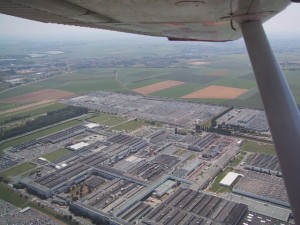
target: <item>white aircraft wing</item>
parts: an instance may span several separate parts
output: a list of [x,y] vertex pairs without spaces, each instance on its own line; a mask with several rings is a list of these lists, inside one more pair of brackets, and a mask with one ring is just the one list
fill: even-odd
[[290,4],[290,0],[0,0],[0,13],[29,19],[44,22],[79,26],[104,29],[139,34],[167,37],[172,40],[224,41],[235,40],[242,36],[239,26],[239,21],[249,18],[264,21],[268,19],[284,9]]

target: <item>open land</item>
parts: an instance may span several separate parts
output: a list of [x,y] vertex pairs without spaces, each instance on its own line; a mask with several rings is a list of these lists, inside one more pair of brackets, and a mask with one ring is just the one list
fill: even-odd
[[18,96],[8,98],[0,100],[0,102],[4,103],[19,102],[28,102],[41,101],[45,101],[58,100],[74,96],[74,94],[70,92],[52,89],[45,89],[43,90],[37,91],[25,94]]
[[59,149],[52,152],[48,153],[44,155],[42,155],[42,158],[44,158],[50,161],[54,161],[59,158],[66,155],[70,154],[73,151],[63,148],[61,149]]
[[210,64],[210,62],[198,61],[192,61],[194,62],[189,62],[189,64],[194,65],[203,65]]
[[133,91],[142,94],[146,95],[149,94],[156,92],[173,87],[184,84],[184,82],[177,81],[171,80],[167,80],[162,82],[161,82],[146,86],[139,88],[131,90]]
[[37,106],[43,105],[53,102],[53,100],[44,100],[42,101],[33,103],[24,105],[19,107],[14,108],[1,111],[0,110],[0,115],[2,114],[11,113],[19,111],[22,111],[33,108]]
[[249,90],[245,89],[233,88],[230,87],[218,86],[213,85],[208,87],[189,94],[181,97],[184,98],[208,98],[215,99],[213,98],[220,99],[234,99],[243,94],[247,92]]

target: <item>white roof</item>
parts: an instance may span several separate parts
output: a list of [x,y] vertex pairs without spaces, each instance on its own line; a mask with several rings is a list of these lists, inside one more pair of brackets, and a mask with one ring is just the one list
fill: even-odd
[[79,143],[69,146],[69,148],[73,150],[77,150],[84,147],[88,146],[90,144],[83,142],[79,142]]
[[20,210],[20,213],[24,213],[32,208],[28,207],[25,207],[27,208],[22,208],[24,209]]
[[97,127],[99,127],[99,124],[93,123],[87,123],[89,124],[85,124],[84,126],[91,129]]
[[136,163],[142,161],[143,159],[144,158],[140,158],[135,156],[129,156],[129,157],[125,159],[125,161],[130,162]]
[[48,161],[48,160],[42,157],[41,157],[37,159],[40,159],[38,160],[44,161]]
[[232,185],[234,181],[239,177],[237,176],[241,176],[242,175],[237,173],[231,172],[230,172],[220,181],[220,185],[226,186],[228,187]]

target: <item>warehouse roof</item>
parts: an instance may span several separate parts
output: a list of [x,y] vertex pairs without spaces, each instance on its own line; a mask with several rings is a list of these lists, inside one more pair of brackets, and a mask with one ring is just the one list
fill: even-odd
[[70,146],[68,147],[72,150],[77,150],[84,147],[88,146],[89,144],[84,142],[80,142],[78,143]]
[[221,185],[225,186],[230,187],[239,176],[243,176],[242,175],[237,173],[231,172],[230,172],[220,181],[220,185]]
[[97,127],[99,127],[99,124],[95,123],[87,123],[89,124],[85,124],[84,126],[91,129]]

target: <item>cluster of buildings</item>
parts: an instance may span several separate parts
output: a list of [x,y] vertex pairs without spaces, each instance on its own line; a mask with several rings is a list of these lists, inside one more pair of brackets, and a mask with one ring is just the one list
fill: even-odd
[[226,128],[226,127],[237,128],[246,129],[250,131],[260,132],[261,133],[265,133],[269,132],[269,127],[265,112],[260,110],[246,109],[242,109],[234,108],[225,114],[221,117],[217,119],[217,125],[219,125]]
[[[204,224],[259,225],[264,221],[268,225],[274,222],[270,216],[261,214],[251,208],[244,202],[238,202],[229,198],[230,194],[220,195],[216,193],[208,192],[215,177],[229,165],[235,173],[230,173],[221,181],[220,185],[226,186],[229,191],[236,195],[251,199],[260,200],[281,207],[289,207],[287,196],[285,192],[277,157],[264,154],[248,153],[237,167],[229,164],[240,152],[240,139],[208,132],[183,134],[179,133],[175,124],[180,120],[175,116],[189,118],[190,123],[196,119],[203,120],[217,114],[226,108],[185,102],[171,101],[166,105],[164,100],[154,99],[137,95],[98,92],[96,93],[67,100],[69,104],[91,107],[96,107],[103,111],[116,112],[129,120],[133,120],[132,116],[141,115],[161,118],[169,116],[168,124],[156,126],[148,124],[130,133],[122,132],[113,132],[112,126],[84,121],[80,124],[44,137],[15,146],[7,152],[12,159],[31,154],[26,160],[32,156],[32,162],[37,163],[38,171],[24,178],[20,178],[19,182],[25,186],[28,192],[44,199],[50,204],[58,204],[73,213],[94,220],[109,224],[129,225],[172,224]],[[45,159],[42,155],[65,147],[69,153],[52,160]],[[162,113],[156,112],[161,104],[165,104]],[[247,114],[248,118],[243,117],[245,121],[250,121],[254,118]],[[287,221],[280,221],[281,224],[288,225]]]

